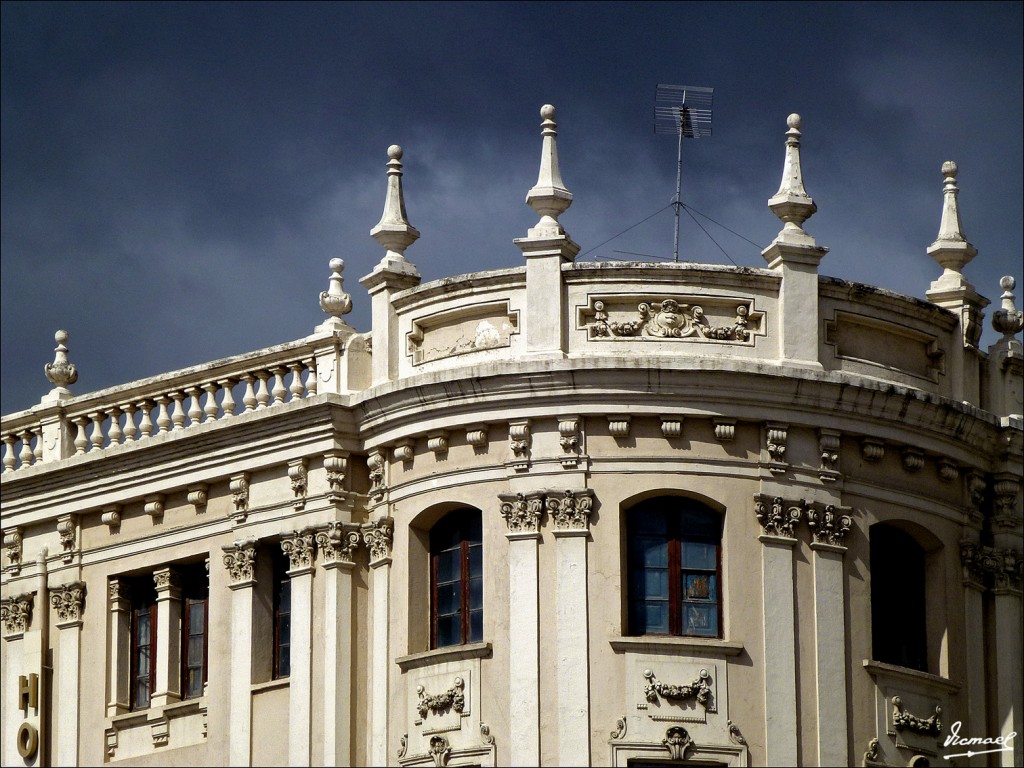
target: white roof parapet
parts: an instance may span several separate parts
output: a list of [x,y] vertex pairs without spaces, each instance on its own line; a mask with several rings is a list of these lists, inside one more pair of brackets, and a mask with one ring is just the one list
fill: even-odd
[[787,117],[786,150],[782,178],[779,189],[775,195],[768,200],[768,207],[785,225],[776,237],[776,241],[803,245],[816,245],[815,240],[802,229],[803,223],[815,213],[817,208],[812,198],[806,194],[803,181],[800,156],[801,116],[793,112]]
[[945,270],[933,287],[953,287],[970,285],[960,272],[977,254],[977,250],[965,239],[958,203],[958,187],[956,181],[958,166],[954,161],[947,161],[942,164],[941,170],[944,177],[943,192],[943,206],[939,230],[937,239],[928,247],[927,253]]
[[419,276],[415,266],[404,257],[404,250],[420,237],[420,232],[408,222],[406,211],[402,183],[402,163],[403,149],[398,145],[391,145],[388,149],[389,158],[387,175],[388,179],[386,198],[382,217],[370,233],[387,251],[375,271],[384,270]]
[[557,217],[571,206],[574,196],[565,186],[561,176],[557,150],[557,125],[554,120],[556,112],[554,105],[546,104],[541,107],[540,114],[543,119],[541,124],[543,140],[539,173],[537,182],[527,195],[526,203],[541,217],[536,226],[528,230],[529,238],[549,237],[566,234]]
[[44,367],[46,378],[54,385],[54,389],[43,398],[44,401],[67,399],[72,394],[67,388],[78,380],[78,374],[76,366],[68,361],[68,349],[65,344],[70,336],[66,330],[61,329],[56,332],[54,337],[57,344],[55,350],[55,358],[53,363],[47,363]]

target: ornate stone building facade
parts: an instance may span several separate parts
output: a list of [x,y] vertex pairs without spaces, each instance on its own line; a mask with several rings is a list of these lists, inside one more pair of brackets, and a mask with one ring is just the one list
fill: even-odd
[[385,212],[372,233],[386,253],[363,283],[372,304],[372,329],[360,334],[342,319],[352,306],[338,259],[319,302],[329,318],[305,339],[88,394],[70,393],[77,375],[61,332],[47,376],[54,387],[35,408],[3,417],[2,755],[5,765],[625,765],[651,761],[738,765],[902,765],[956,755],[950,765],[1021,764],[1021,745],[969,757],[963,739],[1007,737],[1021,728],[1022,322],[1008,277],[992,323],[1004,336],[986,351],[978,348],[986,301],[961,273],[976,253],[961,232],[955,164],[945,163],[940,232],[928,251],[943,269],[923,300],[818,275],[826,251],[802,226],[816,210],[801,181],[799,116],[789,117],[782,184],[768,204],[784,224],[759,269],[683,264],[586,264],[558,219],[573,200],[559,172],[553,107],[545,106],[539,179],[526,198],[540,219],[517,243],[526,264],[423,284],[406,251],[419,235],[405,216],[400,147],[389,148]]

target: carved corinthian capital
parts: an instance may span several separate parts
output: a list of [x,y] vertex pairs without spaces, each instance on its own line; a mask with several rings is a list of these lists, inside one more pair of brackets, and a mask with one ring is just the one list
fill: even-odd
[[81,622],[84,605],[86,588],[84,583],[76,582],[51,589],[50,596],[51,605],[57,614],[58,623],[62,625]]
[[0,600],[0,622],[5,636],[19,636],[26,632],[30,625],[33,602],[33,593],[21,594]]
[[540,518],[543,508],[543,501],[540,494],[532,494],[528,496],[522,493],[518,493],[513,496],[504,494],[498,497],[501,501],[500,511],[507,524],[509,532],[517,533],[522,532],[537,532],[539,528]]
[[289,560],[289,571],[312,568],[313,564],[314,552],[314,532],[310,529],[293,532],[284,536],[281,541],[282,550]]
[[772,497],[760,494],[754,496],[755,504],[755,514],[762,527],[762,534],[787,538],[795,538],[794,528],[804,516],[804,501],[788,504],[780,497]]
[[357,527],[348,526],[340,522],[330,522],[325,529],[316,532],[315,537],[316,543],[323,557],[325,565],[341,563],[353,563],[353,551],[361,543],[362,539]]
[[386,517],[374,523],[367,523],[362,526],[363,540],[369,549],[370,555],[370,565],[374,566],[390,562],[392,546],[393,522]]
[[852,526],[852,518],[834,505],[812,505],[806,510],[808,526],[811,530],[814,543],[836,546],[843,546],[843,539]]
[[549,514],[555,525],[556,530],[587,530],[589,525],[589,518],[592,511],[593,503],[590,489],[578,491],[567,490],[560,496],[549,496],[546,500],[546,506]]
[[233,585],[244,586],[255,582],[254,571],[256,548],[257,543],[256,539],[251,538],[234,542],[222,548],[224,552],[223,561]]

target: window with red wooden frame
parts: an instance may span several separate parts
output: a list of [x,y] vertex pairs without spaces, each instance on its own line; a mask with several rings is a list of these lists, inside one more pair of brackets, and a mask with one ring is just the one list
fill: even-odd
[[157,627],[156,592],[151,574],[128,581],[130,605],[130,636],[131,640],[130,663],[130,709],[135,710],[149,709],[156,677],[156,649]]
[[440,648],[483,641],[483,589],[481,513],[477,509],[465,508],[449,513],[434,525],[430,532],[431,648]]
[[203,695],[204,685],[207,679],[208,637],[208,576],[204,563],[182,567],[182,631],[181,654],[181,690],[183,699],[197,698]]
[[721,543],[722,515],[697,502],[679,497],[658,497],[640,503],[627,512],[626,525],[627,548],[628,616],[629,635],[658,634],[680,636],[721,637],[722,612],[721,587]]
[[273,675],[274,679],[290,677],[290,609],[291,605],[290,580],[287,571],[290,563],[279,547],[275,547],[273,551]]

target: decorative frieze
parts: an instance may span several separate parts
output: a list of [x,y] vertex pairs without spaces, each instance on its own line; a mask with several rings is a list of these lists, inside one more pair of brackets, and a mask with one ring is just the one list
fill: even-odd
[[664,747],[669,750],[671,761],[682,761],[686,759],[686,753],[693,745],[693,740],[685,729],[681,726],[674,726],[667,729],[665,738],[661,741]]
[[893,709],[892,718],[894,728],[898,731],[906,729],[914,733],[937,737],[942,730],[942,725],[940,719],[942,709],[937,704],[933,714],[926,719],[912,715],[904,709],[900,696],[893,696],[892,701]]
[[308,480],[307,476],[308,468],[308,460],[304,458],[288,461],[287,472],[290,482],[292,492],[294,497],[293,506],[295,509],[300,510],[304,508],[308,491]]
[[84,583],[78,582],[69,584],[53,588],[50,592],[50,602],[57,615],[58,624],[66,624],[81,622],[84,605],[86,588]]
[[114,529],[119,527],[121,522],[120,505],[110,505],[102,509],[100,518],[101,522],[109,528]]
[[76,520],[74,515],[69,514],[57,517],[57,530],[62,550],[62,556],[63,562],[68,563],[72,561],[74,554],[76,543]]
[[222,547],[224,553],[223,562],[228,571],[232,587],[243,586],[254,582],[254,570],[257,540],[253,538],[236,541],[229,545]]
[[683,418],[671,418],[661,417],[661,430],[664,437],[669,439],[680,438],[682,435]]
[[843,539],[852,526],[852,518],[838,509],[833,505],[821,505],[815,504],[808,506],[806,513],[808,526],[811,531],[814,543],[836,546],[844,546]]
[[3,535],[3,545],[6,555],[8,563],[5,569],[11,571],[16,574],[20,571],[23,554],[23,540],[22,529],[15,527],[5,531]]
[[631,423],[631,415],[616,415],[607,417],[608,421],[609,431],[612,436],[617,439],[628,437],[630,433]]
[[714,419],[714,432],[716,439],[722,442],[729,442],[735,440],[735,420]]
[[347,456],[337,452],[332,451],[324,454],[324,467],[328,484],[328,499],[334,503],[344,501],[346,497],[345,484],[347,468]]
[[316,544],[319,549],[325,564],[342,563],[354,563],[353,553],[362,540],[360,533],[355,527],[339,522],[330,522],[325,529],[316,532],[315,537]]
[[201,514],[205,512],[208,501],[208,485],[201,483],[187,488],[187,502],[194,507],[196,514]]
[[449,446],[448,440],[449,434],[447,431],[442,430],[433,432],[427,435],[427,448],[438,457],[447,453]]
[[882,460],[885,452],[885,446],[882,441],[872,438],[864,438],[861,442],[861,452],[863,457],[866,461],[874,463]]
[[311,528],[306,530],[292,532],[283,536],[280,543],[282,550],[289,561],[289,572],[312,568],[314,556],[314,532]]
[[392,549],[393,524],[390,519],[385,518],[373,523],[367,523],[362,526],[363,540],[370,552],[370,565],[374,566],[389,563]]
[[754,496],[755,504],[755,514],[762,527],[762,534],[787,538],[795,538],[794,528],[802,519],[804,512],[804,502],[787,505],[781,497],[771,497],[759,494]]
[[145,497],[144,502],[144,512],[152,518],[155,522],[161,519],[164,513],[165,496],[162,494],[156,494]]
[[915,473],[922,469],[925,462],[923,453],[913,448],[906,448],[903,452],[903,464],[905,469],[909,472]]
[[819,434],[820,468],[819,477],[826,481],[835,481],[839,476],[839,464],[841,440],[839,431],[825,429],[820,429]]
[[546,507],[549,515],[554,522],[556,530],[586,530],[589,525],[589,519],[593,506],[591,491],[587,490],[578,491],[566,490],[560,498],[549,496],[546,500]]
[[427,693],[423,685],[418,685],[416,690],[419,699],[417,710],[421,719],[425,719],[429,713],[435,715],[441,715],[451,711],[461,714],[465,706],[464,682],[461,677],[455,677],[453,685],[441,694],[432,695]]
[[636,304],[636,297],[618,296],[592,298],[591,305],[578,308],[578,326],[587,330],[589,340],[627,338],[657,340],[669,340],[684,339],[697,342],[752,342],[752,333],[762,333],[764,312],[752,311],[752,302],[748,300],[708,297],[702,297],[698,305],[693,297],[667,297],[659,299],[646,299]]
[[539,494],[528,495],[519,492],[515,496],[505,495],[498,496],[501,501],[500,510],[501,516],[505,519],[509,532],[535,532],[539,530],[540,519],[543,509],[543,497]]
[[237,523],[244,521],[247,515],[249,507],[249,477],[248,473],[241,473],[231,477],[229,483],[229,489],[232,494],[232,500],[234,511],[231,515]]
[[384,471],[385,463],[385,458],[383,453],[379,450],[375,450],[370,452],[367,458],[368,473],[370,485],[369,494],[371,498],[374,502],[380,502],[384,500],[387,490]]
[[707,709],[712,692],[710,675],[706,669],[701,669],[696,679],[688,685],[671,685],[660,682],[651,669],[645,669],[642,674],[647,681],[644,688],[644,694],[647,700],[652,703],[657,702],[659,696],[671,701],[683,701],[694,699],[700,704]]
[[31,615],[34,597],[33,592],[0,599],[0,623],[2,623],[4,635],[9,639],[13,639],[22,635],[27,631],[31,623]]
[[530,423],[529,419],[509,423],[509,445],[513,458],[511,465],[515,471],[525,471],[529,466],[531,440]]

